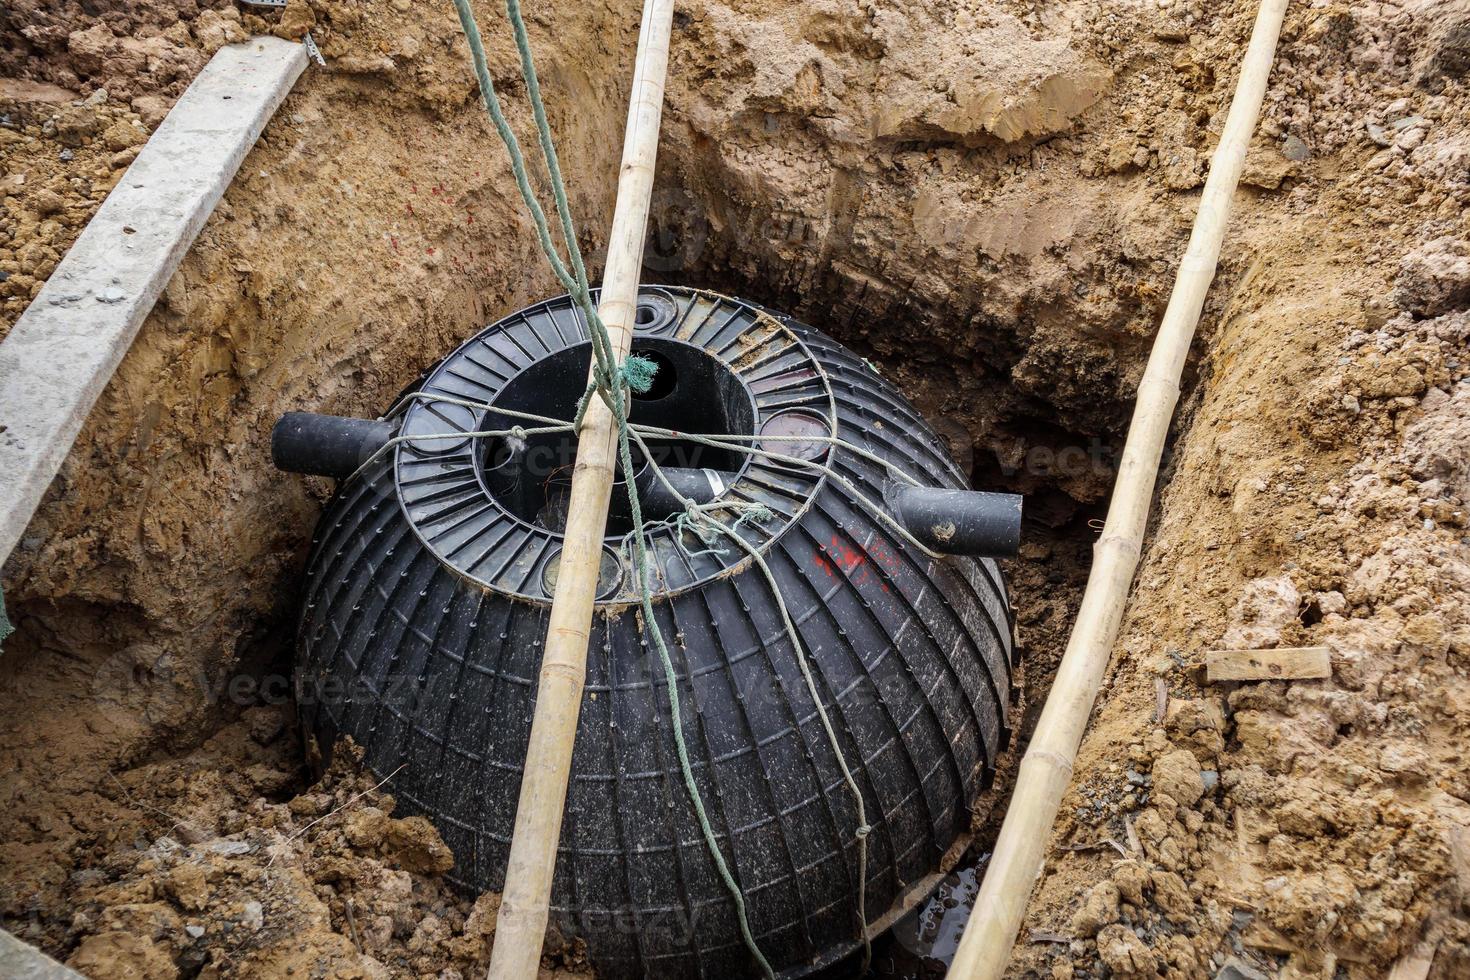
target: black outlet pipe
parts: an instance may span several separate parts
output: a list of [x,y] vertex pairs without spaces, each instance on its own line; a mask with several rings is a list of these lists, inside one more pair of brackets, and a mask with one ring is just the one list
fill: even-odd
[[[898,486],[888,494],[889,509],[902,526],[931,550],[945,554],[998,558],[1015,556],[1019,548],[1023,497],[1012,494],[906,486]],[[703,504],[715,499],[736,481],[736,474],[705,469],[663,468],[663,475],[684,497]],[[682,509],[677,497],[653,474],[651,466],[643,468],[638,479],[641,506],[647,518],[657,520],[676,514]]]
[[[1023,498],[1019,495],[896,485],[887,495],[888,506],[895,519],[925,546],[940,553],[994,558],[1015,556],[1019,547]],[[293,411],[282,416],[273,429],[271,448],[275,466],[285,471],[343,479],[351,475],[395,434],[395,423]],[[680,495],[697,503],[707,503],[719,497],[737,478],[731,473],[707,469],[664,467],[661,473]],[[647,520],[661,520],[681,512],[682,504],[638,453],[637,474],[641,508]],[[615,487],[610,509],[615,517],[627,510],[626,493]]]
[[388,421],[350,418],[305,412],[291,412],[283,415],[273,428],[271,440],[272,459],[275,466],[284,471],[343,479],[351,475],[394,435],[396,424]]
[[889,492],[888,503],[895,518],[918,540],[930,549],[941,553],[995,558],[1015,556],[1019,548],[1023,499],[1021,495],[909,486],[898,486]]

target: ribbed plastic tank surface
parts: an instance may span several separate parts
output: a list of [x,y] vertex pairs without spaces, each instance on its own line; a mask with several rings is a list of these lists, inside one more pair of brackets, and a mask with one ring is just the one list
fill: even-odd
[[[364,748],[367,766],[386,777],[402,812],[426,814],[455,854],[454,880],[475,891],[502,889],[556,571],[572,455],[564,435],[422,440],[422,436],[536,425],[495,414],[498,407],[568,419],[587,382],[587,330],[565,296],[533,306],[491,325],[427,372],[417,390],[493,406],[485,410],[414,398],[389,415],[410,440],[341,485],[322,518],[309,564],[299,639],[298,689],[304,723],[325,754],[347,735]],[[867,910],[870,922],[923,896],[912,893],[970,827],[970,809],[1007,739],[1012,626],[1005,584],[994,561],[964,557],[931,558],[909,545],[822,471],[667,437],[650,445],[661,464],[707,471],[721,500],[764,503],[772,517],[739,525],[773,569],[868,812]],[[725,856],[745,895],[753,933],[777,972],[795,977],[829,965],[858,950],[856,811],[764,576],[741,549],[660,525],[651,531],[657,615],[676,667],[694,773]],[[625,516],[616,505],[609,526],[553,895],[552,925],[582,940],[602,976],[713,977],[756,975],[680,774],[662,666],[641,628]],[[891,480],[883,466],[820,439],[831,430],[934,487],[968,486],[931,427],[872,367],[824,335],[751,304],[685,288],[644,288],[633,347],[658,365],[652,388],[633,402],[633,421],[685,432],[810,437],[759,442],[764,449],[822,463],[881,506]]]

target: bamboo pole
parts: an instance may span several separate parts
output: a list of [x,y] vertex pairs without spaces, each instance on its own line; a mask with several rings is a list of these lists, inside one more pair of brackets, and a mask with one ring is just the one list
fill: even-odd
[[[547,923],[549,902],[585,677],[586,660],[617,448],[617,423],[602,399],[592,398],[579,431],[568,514],[510,852],[488,977],[492,980],[529,980],[536,976]],[[670,41],[673,0],[645,0],[636,59],[614,215],[598,311],[607,327],[619,362],[630,348],[656,157]]]
[[1213,159],[1185,255],[1139,387],[1124,453],[1078,616],[1033,739],[1019,769],[1016,786],[973,912],[948,974],[964,980],[995,980],[1003,975],[1033,887],[1039,877],[1052,826],[1071,777],[1073,764],[1120,627],[1128,592],[1138,563],[1165,440],[1180,391],[1179,382],[1208,289],[1214,276],[1234,194],[1261,105],[1288,0],[1262,0],[1221,138]]

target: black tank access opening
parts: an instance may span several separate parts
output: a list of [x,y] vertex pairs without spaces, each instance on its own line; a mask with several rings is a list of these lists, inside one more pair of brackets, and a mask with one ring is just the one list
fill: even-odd
[[[653,361],[657,369],[649,390],[632,398],[631,421],[695,434],[755,434],[755,407],[748,389],[721,360],[686,342],[663,338],[639,338],[632,351]],[[524,521],[559,533],[564,527],[572,469],[575,459],[575,439],[570,433],[551,433],[481,441],[477,460],[481,479],[489,493],[509,512]],[[582,343],[564,349],[537,361],[510,380],[492,402],[495,407],[560,419],[570,419],[585,388],[591,353],[590,343]],[[677,438],[648,438],[649,454],[662,466],[737,472],[744,466],[746,455]],[[614,506],[609,516],[606,537],[621,537],[633,528],[625,509]],[[485,428],[536,427],[537,423],[500,416],[492,410],[484,421]],[[615,499],[625,492],[619,470]]]

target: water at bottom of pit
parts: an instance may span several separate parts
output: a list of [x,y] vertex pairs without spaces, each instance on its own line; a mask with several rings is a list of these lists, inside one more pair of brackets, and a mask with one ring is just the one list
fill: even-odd
[[929,898],[900,919],[892,928],[874,941],[872,964],[862,980],[938,980],[946,975],[972,911],[990,855],[988,851],[977,854],[972,851],[966,853],[959,866],[944,877]]

